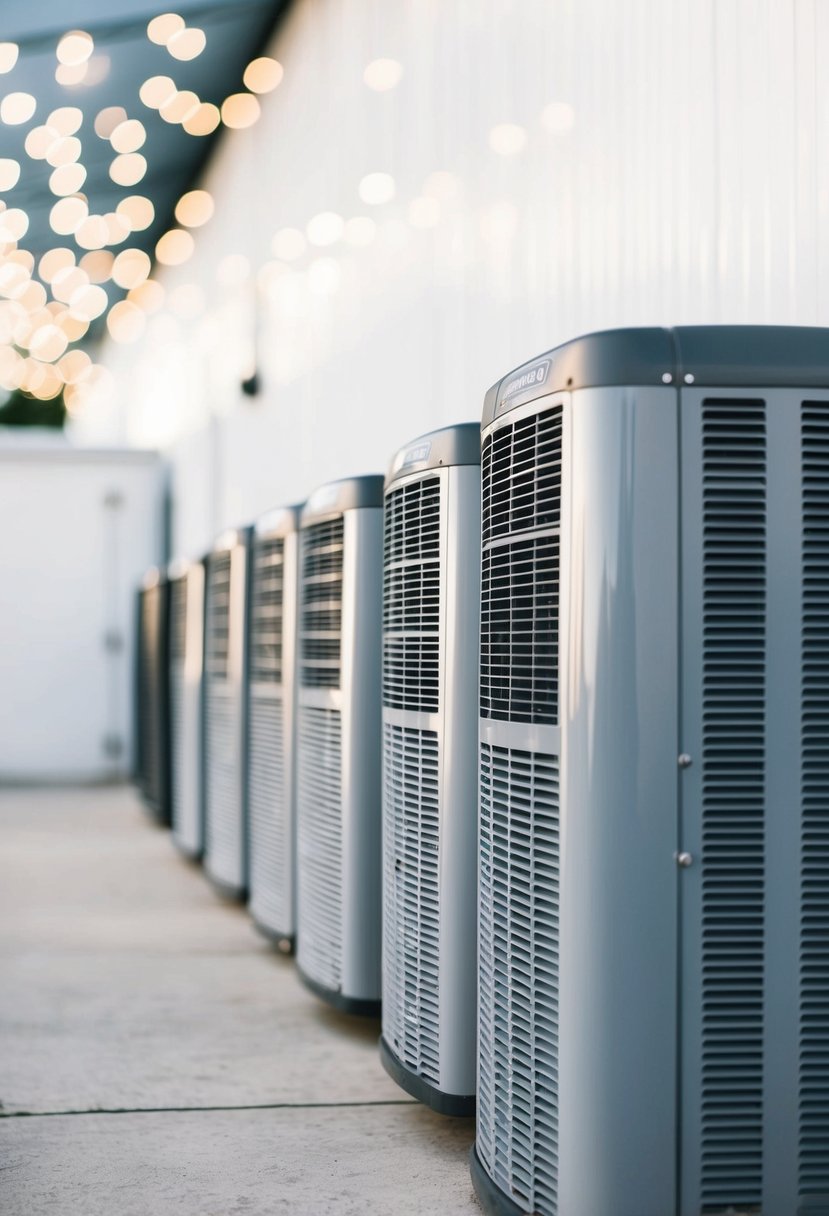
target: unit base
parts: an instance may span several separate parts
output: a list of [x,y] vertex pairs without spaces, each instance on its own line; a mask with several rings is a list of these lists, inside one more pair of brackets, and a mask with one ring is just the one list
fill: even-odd
[[214,890],[225,899],[232,902],[242,904],[246,902],[248,893],[246,886],[238,886],[217,877],[211,872],[205,862],[203,866],[204,873]]
[[473,1144],[469,1156],[471,1177],[475,1194],[483,1210],[492,1216],[526,1216],[525,1211],[513,1202],[494,1182],[482,1164],[477,1153],[477,1147]]
[[201,863],[203,856],[203,846],[193,849],[182,843],[173,833],[172,838],[174,846],[182,858],[188,862],[195,864]]
[[153,800],[143,795],[142,796],[142,801],[144,812],[151,821],[162,828],[171,828],[172,824],[171,816],[168,810]]
[[301,967],[297,966],[297,972],[304,985],[315,995],[340,1012],[369,1017],[379,1017],[381,1008],[380,1000],[349,997],[338,991],[330,989],[312,979],[304,973]]
[[382,1035],[379,1040],[379,1048],[381,1063],[392,1079],[405,1091],[432,1110],[444,1115],[456,1117],[474,1116],[476,1108],[476,1095],[459,1095],[444,1092],[407,1068],[393,1052]]
[[255,929],[281,953],[287,955],[293,955],[295,948],[295,935],[280,933],[260,921],[256,916],[252,914],[251,918]]

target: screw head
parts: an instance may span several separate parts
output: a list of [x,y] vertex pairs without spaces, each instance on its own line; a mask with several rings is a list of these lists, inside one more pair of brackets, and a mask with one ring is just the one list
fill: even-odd
[[691,866],[693,862],[693,856],[688,852],[679,852],[676,856],[677,864],[682,868],[687,868]]
[[695,379],[694,375],[691,373],[685,373],[684,380],[686,384],[690,385],[694,383]]
[[678,757],[678,764],[680,768],[688,768],[692,763],[692,757],[686,753],[681,753]]
[[662,373],[662,382],[666,384],[670,384],[673,378],[672,373],[668,372]]

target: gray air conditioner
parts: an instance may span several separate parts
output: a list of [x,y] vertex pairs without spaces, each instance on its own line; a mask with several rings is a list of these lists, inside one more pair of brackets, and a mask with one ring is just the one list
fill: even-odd
[[389,1074],[408,1092],[441,1113],[459,1115],[474,1113],[476,1078],[476,990],[478,729],[477,725],[480,546],[480,426],[476,423],[447,428],[422,437],[397,453],[387,479],[385,497],[383,691],[384,782],[383,787],[383,989],[381,1058]]
[[483,418],[483,576],[481,637],[480,1038],[476,1188],[486,1211],[554,1216],[825,1216],[829,1211],[829,330],[764,327],[620,330],[581,338],[520,367],[489,391]]
[[244,899],[248,885],[247,792],[247,674],[250,528],[227,531],[218,541],[207,558],[205,660],[205,840],[204,863],[206,873],[220,891],[233,898]]
[[145,804],[155,820],[164,826],[170,826],[170,760],[168,654],[169,630],[169,584],[164,573],[153,567],[145,574],[138,596],[137,701],[137,728],[138,750],[137,783]]
[[248,792],[250,840],[250,878],[249,907],[256,926],[286,952],[292,948],[295,932],[296,733],[298,546],[299,507],[288,507],[266,514],[255,526],[252,547],[249,684],[249,747]]
[[377,1014],[381,992],[381,672],[383,509],[383,477],[366,476],[330,483],[317,490],[301,512],[300,567],[300,632],[298,734],[298,860],[297,964],[308,988],[336,1007],[355,1013]]
[[171,781],[171,816],[174,842],[183,854],[193,859],[200,859],[204,846],[203,760],[203,677],[204,653],[205,561],[178,562],[168,566],[170,594],[169,677],[170,703]]

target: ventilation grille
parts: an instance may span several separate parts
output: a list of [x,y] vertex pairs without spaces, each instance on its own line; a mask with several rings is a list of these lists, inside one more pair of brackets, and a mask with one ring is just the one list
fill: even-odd
[[431,476],[395,489],[386,496],[384,524],[384,705],[398,709],[433,712],[438,710],[439,693],[440,503],[441,489],[439,477]]
[[385,852],[383,1006],[383,1034],[400,1060],[411,1070],[437,1086],[440,1081],[438,992],[439,976],[439,834],[438,753],[437,733],[384,724],[384,832]]
[[799,1190],[803,1204],[822,1198],[821,1210],[829,1211],[829,402],[805,402],[802,409],[803,514],[802,763],[802,869],[800,965],[800,1087]]
[[343,553],[344,523],[341,517],[314,525],[302,530],[302,598],[300,648],[301,658],[301,683],[302,687],[337,688],[340,682]]
[[251,691],[249,717],[249,764],[250,866],[251,910],[261,924],[277,933],[292,934],[292,880],[290,803],[285,786],[284,729],[282,698],[276,691]]
[[158,808],[161,804],[163,781],[163,732],[161,631],[162,627],[162,592],[160,586],[154,586],[143,591],[140,598],[141,610],[140,706],[141,716],[141,769],[145,797]]
[[559,784],[557,759],[521,751],[481,745],[480,990],[478,1124],[478,1151],[494,1182],[524,1210],[546,1216],[556,1216],[558,1169],[559,868]]
[[210,678],[227,680],[229,657],[230,601],[231,571],[231,550],[211,554],[208,561],[207,583],[207,633],[205,651],[205,669]]
[[251,622],[250,681],[282,684],[282,672],[284,565],[284,538],[257,539],[254,547]]
[[764,869],[766,598],[766,451],[765,404],[761,400],[704,400],[703,405],[703,737],[702,804],[703,893],[702,954],[702,1129],[701,1196],[703,1213],[760,1208],[762,1188],[763,1123]]
[[560,527],[562,436],[562,407],[558,405],[501,427],[486,436],[482,448],[483,543],[523,532]]
[[298,932],[301,965],[308,976],[331,991],[340,991],[342,979],[342,846],[341,823],[341,717],[339,711],[301,706],[299,712],[299,793]]
[[188,581],[186,577],[179,577],[169,583],[170,605],[170,660],[172,664],[184,661],[186,645],[187,613],[187,591]]
[[481,630],[481,714],[483,718],[538,724],[556,724],[558,717],[559,534],[561,482],[562,407],[558,405],[494,431],[484,439],[483,451],[483,530]]
[[207,773],[206,822],[206,851],[213,877],[237,887],[244,881],[243,864],[242,778],[238,755],[238,699],[226,687],[219,685],[212,687],[208,685],[206,701],[205,738]]

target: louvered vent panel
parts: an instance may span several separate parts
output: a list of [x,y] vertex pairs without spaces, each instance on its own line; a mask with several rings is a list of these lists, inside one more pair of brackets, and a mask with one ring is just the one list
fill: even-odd
[[284,538],[260,538],[254,544],[251,619],[250,680],[280,685],[282,679],[283,584],[284,580]]
[[184,668],[186,637],[187,577],[179,577],[170,583],[170,673],[169,677],[171,760],[172,767],[171,780],[172,817],[174,828],[179,829],[183,802],[185,754],[183,748],[183,736],[182,721],[184,709]]
[[240,775],[236,750],[236,715],[238,708],[236,700],[221,683],[212,683],[207,690],[205,722],[205,740],[207,769],[206,846],[214,873],[219,877],[235,875],[239,871],[242,843],[240,836],[240,802],[241,794]]
[[481,715],[486,718],[538,724],[555,724],[557,720],[558,678],[559,559],[559,536],[551,535],[534,539],[529,538],[485,548],[482,561],[481,644]]
[[482,455],[484,548],[482,562],[481,671],[481,716],[490,719],[540,724],[556,724],[558,717],[559,527],[560,523],[562,407],[558,405],[502,427],[485,437]]
[[[804,1208],[811,1201],[817,1210],[829,1212],[829,402],[805,402],[802,408],[803,511],[802,753],[802,840],[800,980],[800,1068],[799,1189]],[[822,1196],[824,1207],[817,1207],[817,1196]]]
[[337,688],[340,682],[343,545],[344,528],[343,517],[304,528],[302,535],[302,595],[300,639],[301,683],[302,687]]
[[207,634],[205,650],[205,669],[208,677],[223,680],[227,678],[229,654],[231,551],[223,551],[211,555],[208,561],[207,606]]
[[141,714],[142,764],[145,796],[156,806],[160,805],[162,780],[161,685],[160,661],[161,631],[161,591],[157,585],[143,591],[142,602]]
[[430,476],[400,487],[386,495],[384,521],[384,704],[393,708],[434,712],[438,709],[439,689],[440,511],[441,486],[439,477]]
[[478,1151],[493,1180],[524,1211],[553,1216],[557,1213],[558,1155],[559,880],[559,772],[556,758],[517,750],[481,745],[480,992],[478,1122]]
[[764,846],[766,667],[766,450],[765,405],[761,400],[704,400],[703,405],[703,757],[702,778],[703,898],[702,921],[702,1160],[701,1195],[703,1212],[759,1210],[762,1194],[764,937]]
[[298,750],[299,764],[299,880],[298,889],[301,963],[308,976],[330,990],[340,990],[342,977],[342,848],[341,813],[342,795],[341,716],[339,711],[301,706],[299,712]]
[[292,920],[290,902],[291,885],[290,826],[287,818],[290,812],[285,789],[283,704],[280,690],[255,688],[251,688],[249,718],[249,785],[248,790],[251,843],[251,905],[254,915],[267,927],[277,932],[291,932]]
[[560,527],[562,435],[562,407],[558,405],[501,427],[486,436],[482,448],[483,538],[485,543],[521,532]]
[[439,830],[438,741],[436,732],[384,724],[384,837],[385,857],[383,1002],[385,1035],[398,1058],[413,1071],[437,1086],[440,1081],[438,990],[439,948]]

